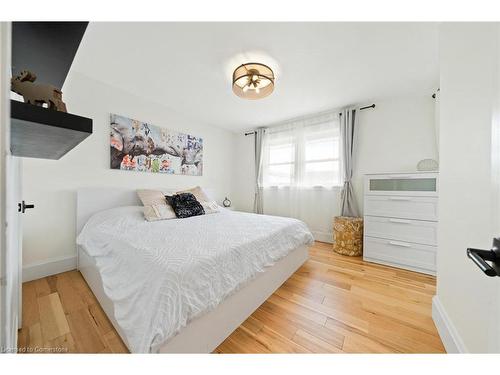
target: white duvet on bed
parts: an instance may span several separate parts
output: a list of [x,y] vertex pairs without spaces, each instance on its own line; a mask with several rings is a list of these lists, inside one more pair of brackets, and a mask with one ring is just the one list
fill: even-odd
[[312,244],[313,237],[305,224],[299,220],[223,210],[219,213],[188,218],[149,222],[144,220],[142,207],[119,207],[101,212],[91,217],[78,237],[77,242],[95,260],[103,281],[104,291],[114,304],[115,318],[125,334],[132,352],[154,352],[190,321],[214,308],[228,296],[240,288],[255,276],[299,246]]

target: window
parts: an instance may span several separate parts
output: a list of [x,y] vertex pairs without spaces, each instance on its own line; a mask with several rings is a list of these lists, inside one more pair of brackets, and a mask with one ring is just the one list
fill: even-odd
[[339,186],[341,181],[339,132],[339,122],[337,113],[322,116],[267,129],[264,145],[263,156],[263,182],[265,187],[276,186],[314,187],[319,186],[327,187]]
[[294,179],[295,171],[295,146],[293,143],[281,144],[277,143],[269,146],[269,162],[268,166],[269,172],[269,184],[274,185],[290,185]]

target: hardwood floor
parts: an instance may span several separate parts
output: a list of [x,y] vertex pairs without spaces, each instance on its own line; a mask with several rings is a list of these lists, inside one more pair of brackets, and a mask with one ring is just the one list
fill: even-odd
[[[444,349],[431,317],[431,299],[435,292],[435,277],[365,262],[359,257],[345,257],[333,253],[330,244],[316,242],[310,251],[310,259],[216,349],[217,353],[442,353]],[[34,351],[100,353],[125,353],[127,349],[107,318],[79,272],[72,271],[29,282],[23,284],[23,327],[19,332],[19,347],[28,352]]]
[[23,288],[23,326],[19,331],[18,346],[21,352],[31,353],[35,352],[66,353],[127,353],[128,351],[106,316],[87,284],[79,272],[75,270],[24,283]]

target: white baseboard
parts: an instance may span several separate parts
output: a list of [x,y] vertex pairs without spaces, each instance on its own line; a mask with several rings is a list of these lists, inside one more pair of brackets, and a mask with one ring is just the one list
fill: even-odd
[[34,280],[48,276],[76,269],[77,261],[76,255],[70,256],[60,257],[48,259],[44,261],[28,264],[23,266],[22,277],[23,282]]
[[434,295],[432,302],[432,317],[447,353],[469,353],[459,334],[449,317],[439,299],[437,295]]
[[312,231],[311,232],[315,240],[322,242],[331,243],[333,243],[333,234],[328,232]]

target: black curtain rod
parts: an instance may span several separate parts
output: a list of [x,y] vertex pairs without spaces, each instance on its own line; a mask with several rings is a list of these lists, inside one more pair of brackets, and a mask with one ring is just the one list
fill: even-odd
[[[371,105],[359,108],[359,110],[363,110],[373,108],[374,108],[377,106],[374,104]],[[340,116],[342,116],[342,113],[339,113]]]
[[371,105],[359,108],[359,110],[363,110],[371,108],[375,108],[377,106],[374,104]]
[[[359,110],[363,110],[367,109],[374,108],[377,106],[374,104],[371,105],[359,108]],[[245,136],[252,135],[253,135],[257,132],[253,131],[252,132],[248,132],[244,134]],[[341,116],[341,113],[340,114]]]

